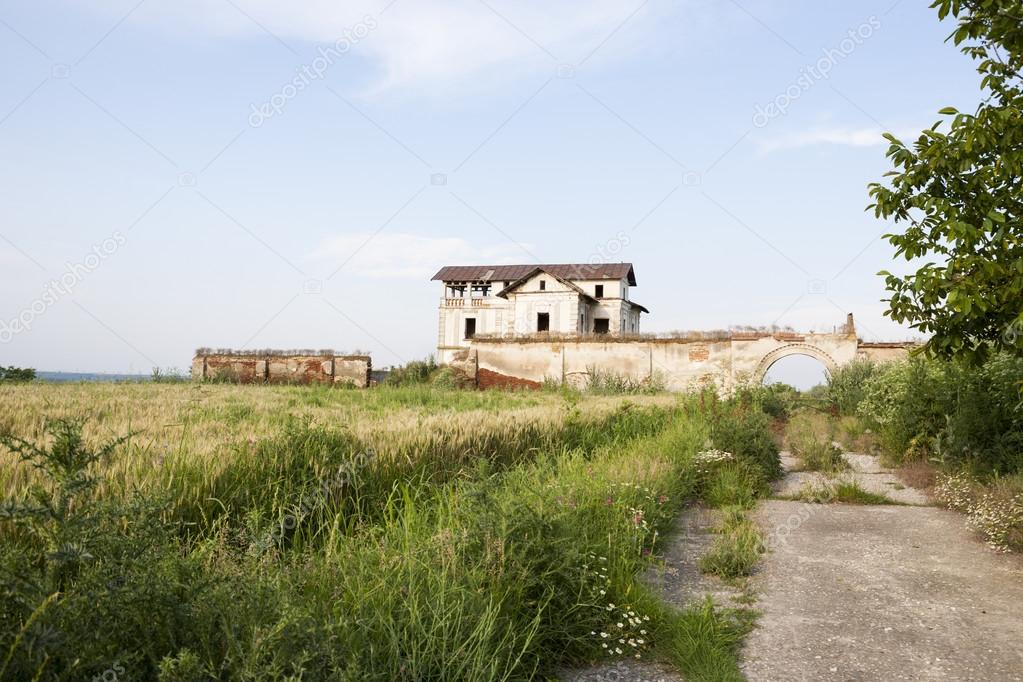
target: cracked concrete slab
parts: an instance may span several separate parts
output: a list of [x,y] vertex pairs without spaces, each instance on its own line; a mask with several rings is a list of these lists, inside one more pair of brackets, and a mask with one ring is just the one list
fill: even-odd
[[[749,680],[770,682],[831,680],[850,681],[897,680],[1023,680],[1023,558],[995,554],[969,533],[962,515],[931,507],[833,505],[771,500],[763,503],[754,515],[768,537],[774,539],[754,580],[761,618],[742,648],[743,670]],[[888,475],[878,464],[856,456],[851,463],[860,470],[851,474],[869,480]],[[790,472],[783,488],[801,476]]]
[[841,481],[855,482],[865,491],[886,496],[894,502],[900,504],[924,506],[932,503],[924,492],[907,486],[889,469],[883,466],[877,456],[847,452],[842,454],[850,466],[848,471],[832,475],[809,471],[800,471],[801,460],[784,451],[782,457],[783,468],[790,472],[781,480],[776,482],[773,487],[774,493],[782,497],[796,497],[807,488],[822,488]]
[[615,663],[562,674],[559,679],[563,682],[683,682],[683,677],[666,666],[658,664],[627,661],[622,661]]

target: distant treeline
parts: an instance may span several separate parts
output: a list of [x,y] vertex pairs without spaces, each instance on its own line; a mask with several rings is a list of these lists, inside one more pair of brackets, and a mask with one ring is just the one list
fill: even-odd
[[0,382],[9,383],[22,383],[32,381],[36,379],[36,370],[31,368],[20,368],[12,366],[4,367],[0,366]]

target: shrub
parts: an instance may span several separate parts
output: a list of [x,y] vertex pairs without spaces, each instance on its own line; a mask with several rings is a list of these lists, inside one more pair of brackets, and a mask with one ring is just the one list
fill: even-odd
[[867,383],[879,370],[879,366],[869,359],[857,359],[838,368],[829,374],[823,393],[823,397],[828,406],[837,413],[843,415],[854,415],[859,405],[863,400]]
[[432,355],[423,361],[411,361],[403,366],[392,368],[384,381],[387,386],[408,386],[429,383],[434,374],[441,368]]
[[719,403],[713,400],[712,407],[710,438],[714,447],[734,454],[737,459],[746,461],[759,469],[766,480],[773,480],[779,477],[782,472],[778,448],[770,428],[770,418],[765,413],[736,402],[730,403]]
[[740,385],[736,390],[734,399],[739,403],[748,405],[763,412],[776,419],[785,419],[796,410],[803,400],[798,390],[791,386],[783,383],[773,383],[766,385]]
[[943,438],[944,454],[956,462],[985,471],[992,471],[1005,474],[1023,470],[1023,396],[1021,392],[1023,377],[1023,359],[1004,354],[994,356],[981,367],[976,368],[960,363],[947,363],[946,368],[946,387],[951,405],[941,431]]
[[907,361],[887,364],[867,380],[858,412],[877,433],[881,447],[888,458],[898,463],[909,460],[935,457],[952,466],[969,466],[983,472],[1010,473],[1023,470],[1023,401],[1020,394],[1023,359],[999,354],[978,368],[959,362],[949,362],[913,357]]
[[735,506],[743,508],[752,508],[759,498],[767,494],[769,487],[760,468],[746,461],[737,461],[730,454],[728,459],[710,460],[705,458],[706,453],[700,453],[695,460],[699,477],[698,490],[701,498],[708,506],[719,508],[729,506]]
[[97,502],[95,467],[128,438],[120,438],[91,450],[82,439],[82,421],[55,420],[47,424],[51,444],[34,444],[8,435],[0,440],[12,452],[44,473],[47,483],[34,485],[29,497],[22,501],[6,500],[0,508],[0,518],[8,522],[5,545],[0,557],[3,599],[0,608],[0,650],[7,653],[0,672],[0,679],[85,679],[119,668],[131,678],[153,677],[155,662],[145,656],[188,634],[174,622],[182,609],[190,609],[185,564],[173,535],[160,520],[160,505],[136,499],[118,504]]
[[191,380],[177,368],[162,368],[154,366],[151,373],[151,380],[155,383],[184,383]]

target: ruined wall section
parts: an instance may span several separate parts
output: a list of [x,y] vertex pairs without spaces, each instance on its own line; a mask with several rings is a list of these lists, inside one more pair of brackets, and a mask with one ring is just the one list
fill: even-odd
[[[615,375],[637,382],[649,382],[672,391],[687,391],[704,386],[712,386],[726,392],[745,382],[759,383],[776,360],[793,355],[805,355],[816,358],[830,371],[863,355],[858,349],[859,343],[851,327],[836,333],[776,333],[740,332],[708,333],[690,338],[641,338],[583,337],[496,339],[477,339],[473,341],[480,387],[508,385],[537,386],[553,381],[583,388],[597,371]],[[893,349],[868,349],[871,354],[894,353]]]
[[706,383],[726,385],[722,374],[731,372],[731,355],[729,342],[691,342],[683,341],[661,342],[597,340],[591,337],[585,339],[546,341],[521,341],[481,340],[472,344],[477,356],[480,387],[510,385],[535,387],[547,382],[563,383],[581,388],[586,386],[595,370],[625,377],[637,382],[654,381],[672,391],[684,391]]
[[219,381],[246,384],[314,384],[349,385],[359,388],[369,387],[372,368],[371,358],[367,355],[340,355],[306,352],[291,353],[271,351],[242,352],[238,351],[211,351],[200,348],[192,362],[191,374],[194,381]]
[[858,348],[858,357],[880,363],[901,360],[908,358],[910,353],[914,348],[918,348],[921,344],[905,342],[907,343],[861,343]]

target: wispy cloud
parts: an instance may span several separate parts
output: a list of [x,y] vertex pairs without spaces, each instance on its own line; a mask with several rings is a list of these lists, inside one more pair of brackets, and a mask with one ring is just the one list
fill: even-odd
[[371,233],[337,235],[326,240],[308,257],[313,261],[339,262],[351,259],[345,266],[345,272],[375,277],[428,278],[442,266],[463,263],[477,263],[508,264],[522,262],[524,249],[531,250],[533,246],[512,244],[484,245],[474,244],[462,238],[436,238],[405,233],[383,234],[373,237]]
[[[536,71],[554,72],[558,64],[578,64],[608,40],[592,57],[597,62],[602,56],[617,56],[647,42],[657,22],[651,20],[658,11],[669,11],[663,0],[624,2],[617,0],[568,0],[552,3],[541,0],[394,0],[353,0],[345,3],[334,0],[309,0],[299,3],[285,3],[278,0],[179,0],[173,3],[145,3],[132,18],[165,29],[238,37],[271,36],[300,51],[311,47],[302,43],[334,43],[354,25],[372,15],[380,25],[369,39],[361,42],[355,52],[375,63],[378,74],[371,88],[374,92],[406,88],[420,92],[435,89],[445,90],[475,79],[494,85],[492,75],[508,78]],[[114,16],[123,10],[123,0],[89,0],[93,6]]]
[[864,128],[837,128],[819,128],[780,135],[761,140],[759,144],[761,151],[767,153],[777,151],[824,145],[832,145],[854,147],[886,146],[887,142],[882,136],[884,131],[876,127]]
[[927,126],[922,124],[917,127],[911,126],[904,126],[891,130],[886,130],[876,126],[861,128],[834,126],[821,126],[765,138],[758,141],[759,150],[763,153],[826,145],[863,148],[870,147],[885,147],[890,143],[883,137],[884,133],[890,133],[907,143],[916,139]]

